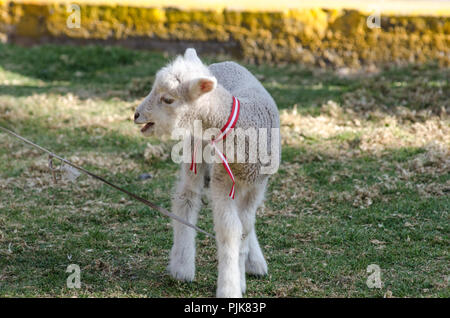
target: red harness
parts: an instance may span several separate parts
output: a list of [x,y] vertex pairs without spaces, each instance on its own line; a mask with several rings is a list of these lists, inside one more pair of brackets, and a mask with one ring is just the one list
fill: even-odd
[[[224,140],[228,134],[235,126],[239,116],[240,106],[240,102],[237,98],[233,96],[233,101],[231,113],[226,124],[221,130],[221,132],[216,138],[212,139],[211,143],[214,148],[221,159],[223,165],[231,179],[233,183],[229,196],[234,200],[235,192],[235,179],[228,162],[226,157],[218,148],[215,143],[220,140]],[[199,145],[201,141],[197,141],[197,142],[194,146],[194,148],[190,170],[196,174],[197,172],[195,158],[196,160],[196,152]]]

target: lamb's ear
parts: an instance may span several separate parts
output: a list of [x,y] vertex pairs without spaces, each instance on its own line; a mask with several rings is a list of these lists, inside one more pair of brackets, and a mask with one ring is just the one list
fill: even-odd
[[196,99],[203,95],[204,94],[210,92],[215,89],[217,85],[217,81],[215,77],[202,77],[190,81],[189,86],[189,94],[192,99]]
[[198,57],[195,49],[193,48],[189,48],[187,49],[186,50],[184,56],[185,59],[198,62],[202,63]]

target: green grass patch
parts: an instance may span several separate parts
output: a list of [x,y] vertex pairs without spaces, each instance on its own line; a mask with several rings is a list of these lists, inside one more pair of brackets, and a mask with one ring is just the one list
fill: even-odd
[[[266,202],[257,219],[257,232],[269,265],[269,275],[265,277],[248,277],[247,297],[381,297],[392,292],[393,297],[449,297],[448,278],[449,211],[450,203],[448,194],[449,172],[444,160],[425,146],[391,145],[378,154],[360,148],[371,128],[390,129],[391,124],[369,118],[355,106],[355,112],[330,118],[346,129],[326,137],[304,131],[298,134],[298,142],[284,144],[280,169],[270,180]],[[196,280],[189,284],[176,281],[165,272],[172,239],[170,220],[87,176],[81,176],[77,182],[53,184],[46,168],[46,156],[0,132],[0,296],[157,297],[214,297],[217,274],[216,247],[212,240],[199,233]],[[29,48],[0,44],[0,123],[67,158],[72,158],[82,165],[133,192],[168,208],[178,166],[169,159],[148,161],[144,156],[147,142],[158,143],[154,138],[144,139],[131,121],[134,108],[150,89],[154,73],[169,60],[159,53],[95,46],[80,47],[48,45]],[[303,120],[330,115],[321,107],[330,100],[351,108],[353,99],[358,108],[373,97],[377,104],[388,106],[402,105],[411,110],[437,110],[447,98],[448,72],[433,66],[387,69],[376,75],[360,77],[343,77],[330,71],[310,69],[297,65],[279,67],[248,65],[274,97],[280,109],[292,109],[295,104]],[[366,268],[371,264],[379,264],[383,286],[380,290],[368,288]],[[78,264],[81,269],[81,289],[67,289],[68,264]],[[210,232],[214,231],[210,207],[204,206],[198,225]],[[411,130],[417,119],[407,120],[397,115],[398,139]],[[416,94],[431,88],[432,96],[413,105],[408,89]],[[448,119],[441,114],[439,125],[448,128]],[[152,179],[140,180],[138,176],[145,172],[152,174]],[[326,146],[332,146],[342,152],[332,152]],[[416,169],[418,159],[425,162]],[[427,79],[419,84],[417,76]],[[361,102],[360,93],[367,99]],[[422,124],[427,118],[416,121]]]

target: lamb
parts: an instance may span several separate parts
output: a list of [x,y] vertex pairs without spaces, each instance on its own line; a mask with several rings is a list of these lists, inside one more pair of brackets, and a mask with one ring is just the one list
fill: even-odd
[[[225,162],[217,161],[210,163],[198,162],[192,170],[193,162],[182,162],[178,180],[172,202],[172,212],[195,225],[201,205],[201,198],[205,176],[210,178],[209,200],[212,206],[218,257],[218,268],[217,297],[241,297],[246,290],[246,273],[257,275],[267,275],[268,268],[259,244],[254,226],[256,211],[263,201],[269,175],[277,170],[281,155],[279,130],[280,124],[276,103],[258,80],[245,67],[233,62],[223,62],[206,66],[198,57],[194,49],[186,49],[184,56],[179,56],[172,62],[157,72],[152,89],[149,94],[137,108],[135,114],[135,124],[145,124],[141,130],[145,137],[153,133],[171,133],[176,129],[184,129],[191,133],[186,143],[194,147],[198,141],[205,148],[212,140],[205,137],[196,138],[194,131],[194,121],[201,121],[203,131],[212,128],[220,128],[226,125],[231,113],[236,105],[235,100],[239,102],[239,111],[234,129],[267,129],[267,142],[271,158],[272,172],[263,173],[262,169],[266,164],[259,159],[255,162],[232,162],[236,154],[228,157],[231,174],[226,171]],[[173,246],[171,250],[168,270],[174,278],[184,281],[193,281],[195,276],[195,230],[173,220]],[[245,151],[245,159],[249,160],[250,139],[245,137],[244,148],[238,144],[236,135],[230,134],[225,138],[237,147],[236,153]],[[234,193],[231,197],[230,187]]]

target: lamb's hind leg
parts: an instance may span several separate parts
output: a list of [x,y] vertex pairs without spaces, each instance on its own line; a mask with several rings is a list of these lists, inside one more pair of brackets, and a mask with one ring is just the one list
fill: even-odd
[[242,235],[239,256],[240,282],[241,292],[245,294],[246,288],[246,271],[252,274],[262,275],[267,273],[267,264],[264,259],[259,245],[257,240],[254,226],[255,222],[256,210],[263,199],[266,182],[261,183],[263,184],[248,185],[244,187],[239,187],[238,190],[236,199],[238,204],[238,213],[242,226]]
[[[188,164],[183,164],[181,168],[178,182],[176,187],[176,191],[172,201],[172,211],[179,216],[192,224],[196,224],[198,216],[198,212],[201,206],[201,191],[203,184],[203,174],[205,167],[197,163],[197,175],[190,171]],[[170,260],[168,270],[173,277],[180,280],[191,281],[195,278],[195,241],[196,231],[193,229],[174,220],[172,221],[174,237],[173,246],[170,255]]]
[[[266,275],[268,271],[267,263],[264,257],[258,241],[255,229],[254,222],[257,209],[263,201],[267,180],[266,180],[261,184],[255,185],[248,191],[242,200],[241,204],[240,215],[242,221],[248,232],[245,239],[248,248],[243,250],[243,259],[241,259],[241,267],[245,267],[245,272],[254,275]],[[246,280],[244,275],[243,279]],[[245,287],[245,281],[244,282]]]
[[268,266],[261,249],[257,238],[255,229],[253,227],[253,231],[249,234],[248,239],[249,252],[245,261],[245,271],[250,274],[260,276],[267,275],[268,271]]

